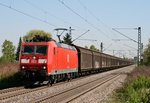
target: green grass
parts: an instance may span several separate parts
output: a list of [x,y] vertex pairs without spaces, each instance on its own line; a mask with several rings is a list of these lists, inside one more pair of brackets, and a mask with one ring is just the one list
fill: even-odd
[[131,82],[127,84],[126,85],[125,87],[118,91],[118,93],[117,93],[120,100],[121,101],[123,102],[121,103],[150,103],[150,90],[149,92],[150,84],[150,79],[148,77],[144,76],[140,76],[140,77],[136,79],[137,80]]
[[116,103],[150,103],[150,67],[140,66],[142,67],[138,67],[133,70],[129,75],[128,73],[128,76],[124,84],[123,83],[123,87],[117,90],[113,97],[113,101],[109,102]]

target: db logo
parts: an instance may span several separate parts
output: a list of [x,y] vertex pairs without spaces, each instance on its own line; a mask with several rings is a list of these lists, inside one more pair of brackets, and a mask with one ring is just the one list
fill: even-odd
[[31,60],[31,63],[37,63],[37,60],[33,60],[35,59]]

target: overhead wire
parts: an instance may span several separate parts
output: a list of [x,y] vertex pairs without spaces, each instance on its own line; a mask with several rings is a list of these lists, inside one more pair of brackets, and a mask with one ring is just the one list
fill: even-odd
[[81,6],[83,6],[83,8],[85,8],[89,14],[95,18],[96,20],[102,24],[107,28],[108,28],[108,31],[109,29],[111,33],[114,34],[111,29],[111,27],[106,24],[101,20],[89,9],[88,8],[88,7],[83,4],[80,0],[78,0]]
[[83,7],[83,8],[87,9],[87,10],[90,14],[91,15],[98,21],[105,25],[106,27],[106,24],[104,23],[97,17],[84,5],[80,0],[78,0],[79,2]]
[[[21,11],[15,8],[14,8],[11,6],[12,4],[9,6],[2,3],[0,3],[0,5],[8,8],[22,14],[29,17],[34,19],[45,23],[54,27],[56,27],[56,25],[54,25],[48,22],[47,21],[37,17],[31,15]],[[65,5],[65,6],[77,15],[90,25],[96,29],[100,31],[99,29],[92,24],[79,14],[75,12],[75,11],[65,4],[64,4],[65,3],[59,0],[57,0]],[[39,8],[39,10],[44,11],[42,12],[48,13],[46,12],[42,9]],[[26,1],[28,0],[23,0]],[[38,8],[38,7],[37,6],[37,8]],[[102,31],[101,30],[101,32],[102,32]]]
[[46,15],[48,15],[60,21],[73,26],[78,28],[82,28],[78,26],[71,23],[60,18],[54,15],[40,7],[36,5],[30,1],[28,0],[24,0],[24,1],[33,7],[39,10],[45,14]]
[[9,6],[2,3],[0,3],[1,6],[8,8],[19,13],[29,17],[31,18],[42,22],[54,27],[58,27],[55,25],[51,24],[51,23],[46,21],[42,19],[31,15],[21,11],[15,8]]
[[47,13],[48,12],[38,6],[27,0],[24,0],[24,1],[35,8],[39,10],[45,14],[45,22],[47,18],[47,16],[46,18]]
[[82,34],[73,40],[71,41],[73,42],[79,38],[84,35],[91,30],[88,30]]
[[113,45],[113,43],[111,43],[111,44],[107,46],[107,47],[102,50],[105,51]]
[[98,40],[90,39],[77,39],[80,40],[90,41],[94,41],[93,42]]
[[78,13],[75,11],[64,2],[65,1],[58,0],[61,4],[65,6],[66,8],[79,17],[85,22],[95,29],[102,33],[103,34],[108,38],[110,39],[111,38],[100,29],[96,27],[96,26],[91,23],[86,19]]
[[14,2],[14,0],[11,0],[10,3],[10,8]]
[[[38,10],[39,10],[45,14],[47,14],[52,17],[60,21],[66,23],[64,24],[68,24],[81,29],[82,27],[77,26],[71,23],[60,18],[52,14],[44,9],[40,7],[28,0],[24,0],[26,3],[30,5],[34,8]],[[84,28],[84,30],[85,30],[85,29]]]
[[[88,13],[92,16],[99,22],[105,26],[105,27],[109,29],[112,34],[117,35],[113,33],[111,29],[112,28],[107,25],[95,15],[93,13],[89,8],[88,10],[88,7],[83,4],[80,0],[78,0],[81,6],[83,6],[83,8],[87,10]],[[103,50],[105,51],[107,51],[105,50],[112,46],[113,42],[112,44],[108,46],[108,47]],[[112,38],[111,40],[113,41]],[[114,42],[115,44],[115,41]]]
[[137,41],[131,38],[120,32],[113,28],[111,29],[115,31],[118,33],[123,36],[136,43],[139,43]]
[[47,11],[46,11],[40,7],[27,0],[24,0],[24,1],[32,6],[37,9],[45,13],[47,13]]
[[[129,45],[122,43],[116,43],[118,44],[129,48],[133,50],[129,50],[132,51],[136,52],[137,50],[137,49]],[[130,51],[128,50],[123,50],[126,51]],[[121,41],[117,41],[115,42],[119,42]]]
[[[114,34],[111,29],[113,29],[107,25],[95,15],[93,13],[89,8],[88,10],[88,7],[83,4],[80,0],[78,0],[81,6],[83,6],[84,9],[87,9],[87,12],[89,12],[89,14],[93,16],[96,20],[102,24],[110,30],[111,30],[111,33]],[[126,29],[128,29],[127,27]],[[135,27],[134,29],[136,29]],[[120,27],[120,29],[121,29],[121,28]],[[133,29],[133,28],[132,27],[132,29]],[[128,39],[129,39],[129,38],[128,37]],[[131,41],[131,38],[130,39]],[[113,40],[113,39],[112,38],[112,40]],[[132,40],[133,40],[133,39],[132,38]],[[135,41],[134,40],[134,42],[135,42]],[[108,48],[109,48],[109,47],[108,46]],[[105,48],[105,50],[106,50],[106,49]]]
[[137,48],[124,44],[123,43],[124,46],[128,47],[137,51]]
[[79,14],[70,7],[63,2],[65,1],[57,0],[62,4],[68,9],[79,17],[85,22],[95,29],[103,33],[103,35],[104,33],[106,37],[110,39],[110,37],[103,32],[103,31],[96,27],[86,19]]

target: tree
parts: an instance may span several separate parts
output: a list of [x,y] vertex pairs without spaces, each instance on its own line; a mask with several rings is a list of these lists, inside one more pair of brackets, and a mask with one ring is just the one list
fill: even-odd
[[20,50],[22,41],[21,37],[20,37],[17,49],[16,54],[16,60],[18,61],[19,60]]
[[86,49],[88,49],[88,46],[85,46]]
[[99,51],[99,49],[98,49],[93,45],[91,45],[90,48],[90,50],[97,51]]
[[37,42],[48,41],[52,40],[52,35],[49,33],[42,30],[32,30],[28,32],[27,35],[26,34],[23,38],[24,41],[29,42]]
[[15,60],[15,47],[11,41],[7,40],[5,40],[2,46],[2,52],[3,54],[1,58],[1,62],[14,62]]
[[63,43],[70,44],[72,44],[72,38],[70,34],[69,36],[68,32],[63,38]]
[[144,56],[143,54],[144,58],[144,62],[146,65],[150,65],[150,38],[147,46],[144,51]]

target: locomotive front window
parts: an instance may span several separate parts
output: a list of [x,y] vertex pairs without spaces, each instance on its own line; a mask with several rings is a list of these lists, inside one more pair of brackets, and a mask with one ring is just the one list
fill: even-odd
[[41,54],[46,55],[47,53],[47,46],[36,46],[36,54]]
[[34,53],[34,46],[24,46],[24,50],[21,52],[24,54],[30,54]]
[[47,46],[28,46],[30,45],[26,46],[28,45],[24,46],[22,53],[23,54],[39,54],[46,55],[47,53]]

